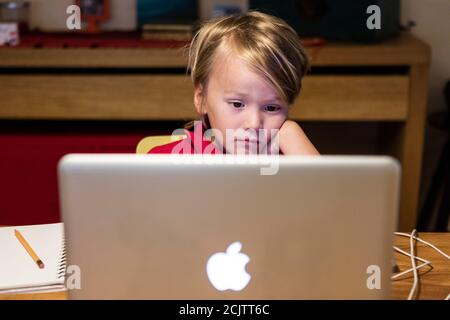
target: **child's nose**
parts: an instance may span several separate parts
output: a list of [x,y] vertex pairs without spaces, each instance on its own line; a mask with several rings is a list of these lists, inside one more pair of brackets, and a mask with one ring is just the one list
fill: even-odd
[[262,119],[261,115],[259,111],[249,111],[248,116],[247,114],[245,125],[245,129],[258,129],[262,128]]

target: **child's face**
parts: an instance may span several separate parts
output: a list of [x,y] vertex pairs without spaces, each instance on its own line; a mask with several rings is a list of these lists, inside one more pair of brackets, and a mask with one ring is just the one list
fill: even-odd
[[[244,135],[240,134],[237,138],[233,138],[236,145],[242,148],[235,147],[233,151],[227,148],[227,153],[248,153],[252,150],[258,150],[258,142],[251,141],[258,139],[258,129],[266,129],[269,137],[264,143],[269,143],[271,129],[279,129],[287,118],[288,112],[288,107],[278,95],[275,89],[262,76],[251,70],[243,60],[233,56],[229,56],[225,59],[217,59],[214,67],[209,77],[206,94],[200,87],[195,89],[195,103],[197,110],[201,115],[207,113],[211,128],[219,130],[226,140],[226,129],[243,129]],[[238,140],[248,138],[251,142],[236,142]],[[217,141],[225,146],[224,141]]]

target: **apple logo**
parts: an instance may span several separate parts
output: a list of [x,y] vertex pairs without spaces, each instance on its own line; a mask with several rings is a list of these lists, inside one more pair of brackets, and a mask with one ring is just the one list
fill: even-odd
[[234,242],[228,246],[226,252],[219,252],[212,255],[208,260],[206,268],[207,275],[211,283],[217,290],[222,291],[230,289],[235,291],[239,291],[246,287],[250,280],[251,276],[245,271],[245,265],[251,260],[246,254],[240,253],[242,246],[241,242]]

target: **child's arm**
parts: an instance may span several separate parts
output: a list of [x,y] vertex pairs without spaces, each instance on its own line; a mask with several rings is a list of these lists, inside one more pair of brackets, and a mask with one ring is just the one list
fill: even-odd
[[298,124],[294,121],[290,120],[286,120],[281,127],[279,132],[279,136],[280,150],[284,155],[320,155],[319,153],[307,137],[304,132]]

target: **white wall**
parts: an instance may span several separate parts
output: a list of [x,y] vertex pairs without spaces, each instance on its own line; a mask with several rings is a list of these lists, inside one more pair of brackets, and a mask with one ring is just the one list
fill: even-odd
[[450,79],[450,0],[402,0],[402,23],[405,24],[409,20],[415,21],[416,25],[412,30],[413,33],[426,42],[432,47],[432,61],[430,73],[429,88],[429,111],[433,111],[444,108],[445,104],[442,91],[446,81]]
[[70,0],[31,0],[30,11],[30,28],[32,29],[36,28],[45,31],[67,31],[66,25],[66,21],[67,17],[66,10],[67,7],[76,1]]
[[[67,31],[66,24],[66,20],[68,16],[66,13],[66,8],[70,5],[76,2],[73,0],[27,0],[31,3],[30,10],[30,28],[32,29],[36,28],[42,31]],[[111,0],[111,20],[102,24],[102,30],[115,30],[128,31],[136,28],[137,15],[136,12],[136,0]],[[0,2],[6,1],[8,0],[0,0]]]

